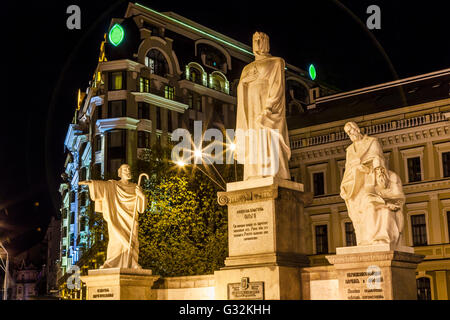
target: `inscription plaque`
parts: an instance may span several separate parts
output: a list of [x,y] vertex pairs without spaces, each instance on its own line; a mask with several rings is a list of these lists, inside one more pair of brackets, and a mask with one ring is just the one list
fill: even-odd
[[381,269],[378,268],[374,269],[369,268],[366,270],[358,271],[346,272],[344,278],[344,294],[348,300],[383,300],[385,299],[383,287],[384,283],[384,279],[381,272]]
[[228,283],[228,300],[264,300],[264,282],[247,282],[247,287],[243,287],[242,283]]
[[91,299],[94,300],[105,300],[114,299],[115,297],[115,293],[114,293],[112,288],[93,288],[90,290],[94,291],[92,293]]
[[270,204],[266,203],[259,203],[231,206],[229,208],[229,242],[230,256],[260,253],[265,252],[270,252],[273,248],[273,224],[270,213],[271,209]]

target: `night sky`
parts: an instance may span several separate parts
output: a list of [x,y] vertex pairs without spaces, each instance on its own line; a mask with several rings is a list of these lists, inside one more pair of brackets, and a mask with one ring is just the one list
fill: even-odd
[[[14,1],[2,2],[1,14],[2,32],[2,112],[0,128],[1,157],[0,210],[0,238],[13,253],[18,253],[40,241],[44,235],[51,216],[59,210],[59,185],[64,162],[64,138],[74,113],[78,88],[85,90],[96,66],[100,44],[112,17],[123,17],[128,1],[91,0],[87,1]],[[343,90],[349,90],[424,73],[450,68],[450,48],[448,18],[448,8],[444,7],[445,1],[376,1],[354,0],[350,1],[318,0],[274,1],[274,5],[261,4],[256,9],[254,4],[264,2],[236,1],[158,1],[141,0],[137,2],[159,11],[172,11],[251,46],[251,36],[256,31],[265,31],[270,37],[272,55],[283,57],[287,62],[305,70],[310,63],[315,63],[319,79]],[[381,30],[370,31],[363,27],[367,19],[366,8],[373,3],[381,7]],[[68,30],[66,8],[74,3],[81,7],[82,30]]]

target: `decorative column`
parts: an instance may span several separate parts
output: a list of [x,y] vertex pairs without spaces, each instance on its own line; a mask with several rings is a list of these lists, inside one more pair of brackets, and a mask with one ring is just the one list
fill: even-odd
[[227,184],[227,192],[218,192],[218,204],[228,206],[228,231],[229,255],[225,261],[225,267],[215,272],[216,288],[216,299],[301,299],[301,283],[300,268],[310,264],[307,256],[310,239],[310,228],[303,210],[305,204],[312,200],[312,195],[304,193],[302,184],[286,180],[270,177]]

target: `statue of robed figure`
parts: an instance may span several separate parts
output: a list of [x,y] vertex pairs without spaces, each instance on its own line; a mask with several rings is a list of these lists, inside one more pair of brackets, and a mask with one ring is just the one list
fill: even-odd
[[89,186],[90,197],[95,203],[95,211],[103,214],[103,218],[107,223],[109,239],[106,260],[101,268],[141,268],[138,262],[139,249],[138,236],[138,217],[137,212],[144,213],[147,203],[146,197],[140,186],[134,183],[130,182],[131,176],[131,171],[129,165],[123,164],[118,170],[118,176],[122,179],[104,181],[92,180],[79,182],[79,185],[85,185]]
[[272,176],[290,180],[288,161],[291,155],[285,111],[285,61],[281,58],[269,55],[269,38],[265,33],[257,32],[253,36],[253,51],[255,55],[255,61],[244,67],[238,87],[237,96],[236,143],[236,150],[235,159],[244,164],[244,180]]
[[387,169],[382,147],[376,138],[361,134],[359,128],[356,123],[350,122],[345,125],[344,129],[353,143],[347,148],[345,170],[341,185],[340,195],[346,202],[349,216],[353,223],[356,235],[357,245],[390,244],[397,246],[401,245],[401,236],[404,226],[403,206],[405,202],[401,179],[396,173]]

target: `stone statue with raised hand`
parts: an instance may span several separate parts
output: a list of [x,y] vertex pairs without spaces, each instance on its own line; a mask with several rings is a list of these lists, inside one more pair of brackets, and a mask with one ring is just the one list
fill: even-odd
[[405,196],[403,192],[401,180],[397,174],[387,169],[382,148],[377,139],[366,135],[362,135],[357,124],[349,121],[344,128],[353,143],[347,148],[345,170],[341,185],[341,197],[345,200],[350,218],[354,227],[358,246],[378,244],[390,244],[395,247],[399,246],[404,225],[403,206],[405,202]]
[[91,199],[95,202],[95,211],[103,213],[103,218],[107,223],[109,239],[106,260],[101,268],[141,268],[138,263],[139,248],[138,239],[138,233],[137,212],[144,213],[147,203],[147,199],[140,186],[131,182],[131,171],[129,165],[123,163],[118,170],[118,176],[122,179],[104,181],[92,180],[79,182],[79,185],[88,185]]

